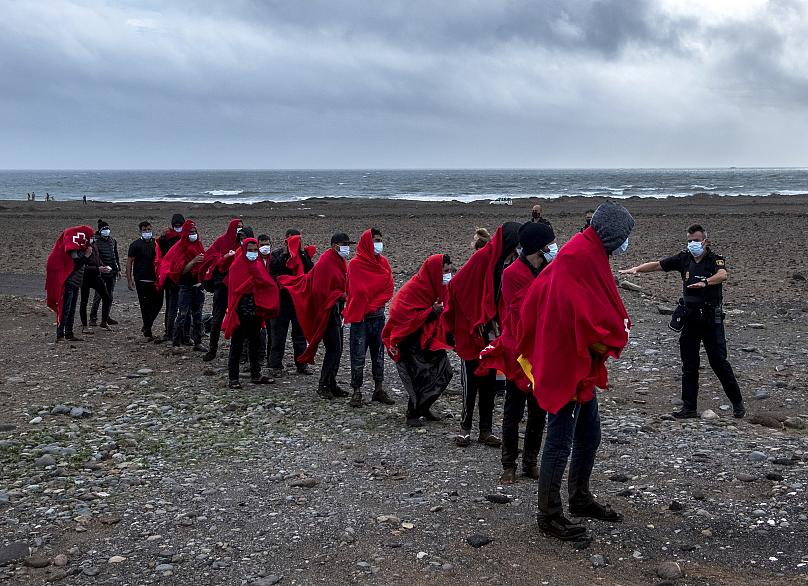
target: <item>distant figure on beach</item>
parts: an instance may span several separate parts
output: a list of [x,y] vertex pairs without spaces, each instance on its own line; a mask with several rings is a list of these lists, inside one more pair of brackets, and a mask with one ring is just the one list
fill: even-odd
[[152,326],[163,306],[163,297],[156,287],[155,260],[157,253],[157,244],[153,236],[151,223],[145,220],[140,222],[138,226],[140,237],[131,243],[128,250],[126,275],[129,290],[136,290],[141,313],[143,326],[141,330],[147,341],[153,341],[154,337]]
[[65,229],[56,241],[47,260],[45,285],[47,304],[57,315],[57,342],[66,341],[82,341],[75,337],[73,327],[77,302],[86,262],[93,252],[89,242],[94,233],[91,227],[85,225]]
[[487,243],[491,240],[491,236],[489,232],[486,228],[481,227],[477,227],[475,232],[473,241],[472,242],[472,246],[475,251],[481,249]]
[[683,290],[674,319],[679,323],[674,329],[681,332],[679,341],[682,364],[682,409],[672,414],[678,419],[699,418],[697,407],[700,358],[700,349],[703,344],[710,364],[732,404],[734,417],[744,418],[746,410],[739,386],[728,359],[724,325],[723,296],[722,285],[728,278],[725,259],[712,251],[704,228],[697,223],[687,228],[687,248],[678,254],[656,261],[648,262],[619,272],[623,274],[636,274],[659,271],[675,271],[681,274]]
[[31,196],[30,192],[27,192],[27,201],[31,201]]
[[595,210],[591,209],[585,212],[585,222],[584,226],[580,229],[580,232],[584,232],[591,224],[591,220]]
[[87,200],[86,195],[83,195],[82,200],[83,200],[83,204],[85,205],[87,204]]
[[50,200],[50,196],[48,192],[46,192],[46,202],[49,202]]
[[383,253],[382,232],[376,228],[369,228],[360,237],[355,256],[348,265],[347,274],[347,301],[344,314],[344,322],[350,325],[350,343],[351,385],[353,392],[350,402],[350,407],[360,407],[363,403],[362,389],[366,355],[370,352],[374,389],[371,397],[372,401],[390,405],[396,402],[383,390],[384,370],[384,350],[382,342],[382,333],[385,323],[385,305],[393,297],[394,285],[391,267]]
[[[101,273],[100,278],[104,283],[109,298],[110,306],[113,302],[114,292],[116,282],[121,276],[121,267],[116,238],[111,237],[111,229],[109,223],[99,219],[98,226],[97,237],[95,243],[97,249],[98,249],[101,260],[104,265],[110,267],[111,271]],[[98,309],[103,297],[96,291],[93,300],[90,313],[90,326],[96,326]],[[109,325],[117,325],[117,321],[108,316],[106,322]],[[104,328],[103,322],[101,327]]]
[[34,191],[33,193],[32,191],[31,196],[31,201],[35,201],[36,196]]

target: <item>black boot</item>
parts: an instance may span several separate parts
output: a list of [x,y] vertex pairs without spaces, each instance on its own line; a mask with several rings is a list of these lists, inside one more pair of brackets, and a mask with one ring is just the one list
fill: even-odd
[[354,388],[353,393],[349,402],[349,406],[356,408],[361,407],[363,403],[362,393],[360,388]]
[[334,397],[346,397],[350,395],[348,392],[339,387],[336,381],[336,375],[332,374],[329,379],[331,392]]
[[379,402],[383,404],[390,405],[395,404],[395,401],[384,391],[382,381],[376,381],[372,397],[372,401]]
[[540,530],[545,534],[563,541],[572,541],[584,539],[586,535],[586,529],[583,525],[571,522],[561,514],[550,516],[539,514],[538,519],[538,525]]
[[335,397],[331,391],[329,376],[325,374],[321,374],[320,380],[317,389],[317,395],[324,399],[332,400]]

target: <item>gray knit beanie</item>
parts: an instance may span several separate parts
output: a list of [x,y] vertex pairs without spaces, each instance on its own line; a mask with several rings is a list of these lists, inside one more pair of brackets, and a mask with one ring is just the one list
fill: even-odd
[[624,206],[611,202],[607,202],[602,204],[597,208],[592,217],[591,225],[601,239],[606,250],[610,254],[619,247],[626,240],[633,229],[634,225],[634,219]]

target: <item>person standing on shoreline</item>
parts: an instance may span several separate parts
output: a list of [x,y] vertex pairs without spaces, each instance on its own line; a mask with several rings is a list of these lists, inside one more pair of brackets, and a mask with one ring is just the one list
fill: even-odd
[[350,345],[351,385],[353,392],[350,402],[351,407],[359,407],[363,404],[362,389],[366,354],[370,351],[374,390],[370,400],[389,405],[396,403],[383,389],[384,371],[384,348],[382,342],[382,333],[385,323],[385,305],[393,297],[394,283],[389,263],[383,254],[382,232],[373,227],[361,235],[355,256],[348,265],[347,274],[347,302],[344,315],[345,323],[350,323]]
[[621,514],[597,502],[590,491],[590,478],[601,439],[601,427],[596,390],[608,388],[607,357],[618,358],[628,343],[631,322],[618,292],[609,261],[610,256],[625,253],[634,221],[628,210],[619,204],[605,203],[595,211],[590,228],[576,235],[560,249],[554,260],[531,285],[523,302],[518,326],[516,354],[525,376],[529,379],[539,406],[547,412],[546,435],[539,474],[537,523],[544,534],[562,540],[585,541],[589,539],[584,525],[572,522],[564,516],[560,492],[563,477],[572,451],[568,482],[570,514],[574,517],[586,517],[611,522],[622,521]]
[[506,375],[506,394],[503,409],[501,462],[503,470],[499,483],[510,484],[516,482],[516,463],[519,452],[519,427],[527,407],[527,417],[522,455],[522,474],[530,478],[538,479],[538,460],[546,417],[546,413],[538,404],[532,392],[529,381],[522,370],[516,353],[517,333],[522,303],[530,285],[555,257],[559,247],[555,244],[555,235],[549,224],[527,222],[519,228],[520,256],[503,271],[502,282],[502,334],[481,352],[481,366],[497,369]]
[[129,290],[136,290],[140,307],[143,325],[142,332],[147,341],[154,341],[152,326],[163,306],[163,297],[156,287],[155,260],[157,253],[157,245],[153,235],[150,221],[141,221],[138,226],[141,236],[130,244],[127,256],[127,281]]
[[339,232],[332,236],[330,248],[324,252],[309,273],[301,273],[295,276],[283,275],[278,278],[278,283],[288,291],[293,302],[302,329],[307,341],[307,348],[299,358],[299,363],[312,364],[320,342],[324,343],[325,351],[317,393],[323,399],[348,396],[348,393],[339,387],[336,380],[339,368],[343,345],[342,311],[346,297],[347,265],[346,260],[350,255],[350,245],[354,244],[345,233]]
[[91,227],[85,225],[65,229],[56,241],[47,259],[45,285],[47,305],[56,313],[57,334],[56,341],[82,341],[74,335],[73,327],[77,302],[83,276],[84,266],[93,252],[89,242],[94,233]]
[[[178,308],[179,286],[169,279],[162,287],[165,298],[164,334],[163,338],[155,340],[156,343],[172,341]],[[157,255],[155,259],[156,271],[159,278],[159,267],[162,259],[167,255],[169,251],[180,239],[185,220],[182,214],[177,213],[172,216],[170,226],[157,240]],[[186,325],[181,323],[180,327],[186,330]]]
[[637,274],[659,271],[675,271],[680,273],[683,285],[683,291],[678,310],[682,315],[682,325],[679,343],[682,363],[682,409],[672,414],[678,419],[697,418],[699,414],[697,409],[700,356],[700,349],[703,343],[710,365],[720,382],[726,395],[731,402],[734,418],[743,418],[747,412],[736,377],[728,360],[724,325],[723,296],[722,286],[728,277],[725,259],[712,251],[704,228],[697,223],[687,229],[687,250],[658,261],[647,262],[619,272],[623,274]]
[[[102,263],[112,269],[108,272],[102,272],[99,276],[103,282],[109,298],[110,309],[114,299],[114,293],[115,285],[121,274],[121,267],[116,238],[111,237],[111,229],[109,223],[99,219],[98,224],[97,238],[95,242]],[[90,313],[90,327],[97,326],[98,309],[103,297],[96,291],[94,295]],[[110,325],[118,325],[117,321],[109,316],[106,321]]]
[[475,404],[479,403],[479,443],[492,447],[501,447],[501,441],[493,432],[493,414],[497,383],[495,369],[481,367],[479,361],[480,353],[499,333],[499,315],[502,274],[505,264],[513,258],[518,242],[519,222],[507,222],[498,228],[491,240],[474,253],[448,284],[447,308],[440,315],[442,331],[463,362],[461,376],[463,391],[463,406],[460,432],[456,439],[457,446],[469,447]]

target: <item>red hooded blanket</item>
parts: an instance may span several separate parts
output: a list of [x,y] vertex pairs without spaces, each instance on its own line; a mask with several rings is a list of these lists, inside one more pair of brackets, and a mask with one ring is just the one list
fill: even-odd
[[84,225],[65,229],[55,242],[46,262],[46,277],[45,281],[46,303],[57,315],[57,324],[61,323],[63,304],[64,284],[74,269],[74,262],[70,255],[70,251],[81,251],[89,245],[89,239],[95,234],[91,227]]
[[503,310],[500,316],[501,326],[501,335],[481,352],[481,366],[498,370],[505,374],[506,378],[514,383],[523,391],[529,391],[530,381],[525,375],[518,361],[518,354],[516,354],[518,324],[523,301],[531,284],[535,279],[532,270],[519,258],[503,271],[501,295]]
[[441,326],[445,332],[453,334],[455,341],[455,351],[462,360],[478,360],[481,351],[487,346],[488,342],[483,336],[481,330],[498,315],[497,308],[494,275],[498,264],[502,262],[505,251],[504,226],[509,226],[509,249],[513,251],[518,241],[518,224],[514,223],[512,228],[509,223],[499,227],[490,241],[474,253],[449,283],[447,309],[441,314]]
[[235,218],[230,221],[226,232],[217,238],[205,252],[205,260],[200,264],[199,273],[203,282],[212,279],[214,271],[218,269],[221,274],[226,273],[233,257],[224,258],[226,254],[232,251],[237,251],[239,247],[238,238],[238,225],[243,222],[240,218]]
[[398,344],[421,327],[420,342],[422,348],[432,350],[446,349],[450,348],[441,341],[441,336],[437,335],[438,318],[427,322],[435,303],[445,301],[447,288],[442,281],[444,254],[438,254],[428,257],[419,270],[397,293],[390,304],[389,316],[382,333],[382,339],[389,354],[396,363],[400,357]]
[[278,277],[279,284],[288,291],[293,301],[298,320],[308,343],[307,348],[297,361],[301,364],[313,364],[315,354],[325,332],[332,308],[345,294],[347,269],[345,261],[332,248],[323,253],[318,261],[309,273],[294,276],[284,275]]
[[[631,323],[617,290],[606,251],[597,233],[590,227],[570,240],[530,287],[524,300],[519,324],[517,353],[524,372],[533,384],[533,391],[541,407],[551,413],[556,413],[570,401],[585,402],[592,399],[594,387],[607,388],[608,376],[605,363],[608,356],[619,357],[628,340]],[[601,345],[602,353],[591,350],[594,345]]]
[[225,339],[229,339],[240,324],[237,309],[243,295],[253,294],[257,317],[264,319],[270,319],[278,316],[279,306],[279,289],[274,279],[270,276],[265,264],[257,260],[251,261],[246,258],[246,247],[248,243],[259,244],[255,238],[246,238],[241,247],[237,252],[227,274],[226,280],[228,288],[228,306],[225,318],[222,324]]
[[[191,229],[195,227],[195,223],[189,219],[184,222],[179,241],[171,247],[166,255],[161,258],[159,268],[157,272],[157,281],[156,285],[158,290],[162,289],[168,279],[175,284],[178,284],[184,268],[190,261],[198,255],[204,253],[204,248],[200,240],[192,243],[189,238]],[[198,266],[194,271],[198,275]]]
[[394,283],[391,269],[387,260],[384,256],[375,254],[371,230],[366,230],[360,237],[357,247],[356,256],[348,263],[347,276],[347,302],[344,314],[344,322],[349,323],[362,322],[366,315],[384,307],[394,294]]
[[[300,256],[301,246],[301,235],[292,235],[287,240],[287,246],[289,253],[289,257],[286,262],[286,267],[292,270],[294,276],[303,274],[304,268],[302,260]],[[309,245],[303,248],[309,256],[312,261],[317,252],[317,247],[313,245]]]

